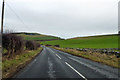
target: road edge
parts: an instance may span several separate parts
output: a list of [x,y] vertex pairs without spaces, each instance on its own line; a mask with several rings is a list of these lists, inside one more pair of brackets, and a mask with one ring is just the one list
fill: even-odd
[[14,75],[18,73],[19,72],[24,68],[33,60],[43,51],[43,47],[38,54],[37,52],[37,55],[36,55],[29,60],[25,62],[25,63],[18,66],[17,66],[15,70],[13,68],[13,72],[8,75],[7,78],[1,78],[5,80],[6,80],[6,79],[14,77]]
[[[70,52],[62,51],[64,52],[71,55],[84,58],[98,63],[102,63],[101,64],[109,66],[113,68],[120,69],[120,67],[115,67],[104,63],[103,62],[99,62],[85,57],[76,55],[74,54],[68,53]],[[58,48],[50,47],[51,48],[61,51],[63,50],[56,49]],[[119,66],[120,66],[120,64],[118,64]]]

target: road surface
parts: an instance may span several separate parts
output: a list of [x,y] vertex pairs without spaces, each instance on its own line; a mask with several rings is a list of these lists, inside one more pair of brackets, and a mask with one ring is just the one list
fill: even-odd
[[43,50],[39,55],[39,56],[35,58],[32,62],[16,75],[15,74],[14,78],[77,78],[85,80],[89,80],[89,78],[118,78],[118,69],[110,67],[110,66],[105,65],[95,62],[94,62],[90,60],[75,56],[69,54],[61,51],[50,48],[44,46],[43,49]]

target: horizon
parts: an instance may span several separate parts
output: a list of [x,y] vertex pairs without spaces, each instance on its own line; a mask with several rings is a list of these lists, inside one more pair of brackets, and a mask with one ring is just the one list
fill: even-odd
[[119,33],[109,34],[99,34],[87,36],[88,35],[84,36],[80,36],[68,38],[63,38],[55,35],[49,34],[40,33],[34,32],[12,32],[15,33],[36,33],[42,35],[52,36],[61,38],[62,39],[70,39],[80,37],[78,38],[87,37],[99,36],[112,35],[117,35]]
[[[56,36],[67,39],[69,38],[78,37],[91,36],[96,35],[115,34],[119,33],[118,32],[118,4],[119,0],[95,0],[90,0],[92,1],[86,0],[57,0],[59,1],[54,0],[48,1],[50,0],[29,0],[29,3],[28,0],[12,0],[14,1],[5,0],[5,13],[4,26],[4,30],[8,29],[11,30],[18,32],[34,32],[43,34],[47,35],[51,35]],[[0,1],[1,6],[2,6],[2,1]],[[1,12],[1,7],[0,9]]]

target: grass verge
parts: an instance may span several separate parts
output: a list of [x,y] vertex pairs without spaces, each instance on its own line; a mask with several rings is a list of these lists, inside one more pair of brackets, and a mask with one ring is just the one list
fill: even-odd
[[51,47],[61,51],[66,52],[73,55],[82,57],[88,59],[98,62],[111,66],[115,68],[120,68],[119,62],[120,60],[120,58],[116,58],[116,56],[114,55],[109,55],[102,53],[104,54],[98,53],[85,52],[74,50],[76,49],[68,49],[55,47]]
[[12,77],[12,76],[23,68],[33,59],[42,51],[42,48],[38,48],[40,49],[32,51],[25,50],[22,54],[18,55],[13,59],[3,61],[2,64],[2,77],[4,78],[8,78]]

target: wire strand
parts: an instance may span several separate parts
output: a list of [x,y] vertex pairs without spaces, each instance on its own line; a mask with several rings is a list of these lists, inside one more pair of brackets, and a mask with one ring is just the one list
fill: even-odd
[[11,11],[13,12],[20,22],[24,25],[26,29],[30,29],[29,28],[20,17],[12,8],[7,2],[6,4]]

